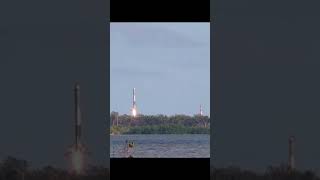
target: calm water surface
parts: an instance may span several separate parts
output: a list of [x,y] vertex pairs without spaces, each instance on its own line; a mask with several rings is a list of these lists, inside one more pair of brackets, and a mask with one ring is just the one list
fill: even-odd
[[124,150],[126,146],[126,140],[134,142],[134,147],[129,153],[134,157],[153,158],[209,158],[210,156],[210,135],[198,134],[178,135],[174,134],[148,135],[110,135],[111,149],[111,157],[125,157],[128,155],[128,151]]

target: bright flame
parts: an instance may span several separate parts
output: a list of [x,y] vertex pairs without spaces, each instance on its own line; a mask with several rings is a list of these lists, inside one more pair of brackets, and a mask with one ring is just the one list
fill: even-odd
[[72,166],[76,173],[79,174],[82,172],[83,168],[83,163],[84,165],[83,159],[83,155],[81,151],[76,149],[76,151],[75,149],[72,153],[72,157],[71,162],[72,160]]
[[136,117],[137,113],[137,112],[135,108],[134,109],[133,107],[132,112],[133,117]]

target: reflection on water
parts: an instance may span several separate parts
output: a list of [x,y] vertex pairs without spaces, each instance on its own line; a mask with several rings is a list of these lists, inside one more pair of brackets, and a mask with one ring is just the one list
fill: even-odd
[[194,134],[183,135],[167,134],[162,134],[160,135],[111,135],[111,157],[126,157],[126,154],[124,150],[126,146],[126,140],[134,142],[134,147],[132,153],[133,157],[153,158],[157,157],[166,158],[210,158],[210,136],[201,134],[202,135]]

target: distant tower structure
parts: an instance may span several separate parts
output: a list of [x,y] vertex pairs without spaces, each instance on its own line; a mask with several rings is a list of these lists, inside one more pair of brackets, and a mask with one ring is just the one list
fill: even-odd
[[200,103],[200,116],[204,116],[203,115],[202,105]]
[[111,121],[113,126],[116,125],[118,126],[119,122],[118,124],[118,119],[119,113],[117,112],[112,111],[111,114]]
[[137,112],[136,101],[135,88],[133,88],[133,100],[131,112],[132,112],[132,116],[135,117],[137,116]]
[[288,166],[290,170],[293,170],[295,167],[295,163],[294,148],[295,138],[294,136],[290,136],[289,139],[289,153]]
[[117,111],[115,115],[116,115],[115,119],[116,117],[116,125],[119,126],[119,113]]

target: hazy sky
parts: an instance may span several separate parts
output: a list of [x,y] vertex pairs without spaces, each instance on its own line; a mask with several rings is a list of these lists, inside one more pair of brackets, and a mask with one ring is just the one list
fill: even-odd
[[136,95],[138,112],[145,114],[185,114],[192,115],[198,113],[200,104],[202,104],[204,113],[209,115],[210,105],[210,27],[209,23],[111,23],[110,38],[110,77],[110,111],[116,111],[122,114],[129,114],[132,101],[132,88],[136,87]]

